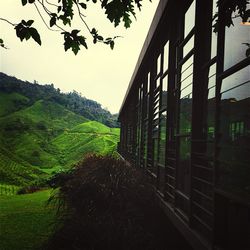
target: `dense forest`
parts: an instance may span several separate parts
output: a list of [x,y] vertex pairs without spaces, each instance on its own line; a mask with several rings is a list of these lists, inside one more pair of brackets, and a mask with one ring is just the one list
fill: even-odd
[[6,93],[12,93],[14,92],[22,95],[28,98],[27,100],[20,100],[15,103],[15,110],[11,111],[16,111],[26,106],[30,106],[39,100],[46,100],[58,104],[75,113],[85,117],[90,120],[98,121],[110,127],[119,127],[117,120],[117,115],[113,115],[107,110],[102,108],[98,102],[88,99],[76,91],[71,92],[67,93],[62,93],[59,88],[55,88],[53,84],[40,85],[35,80],[33,84],[27,81],[23,81],[11,76],[5,74],[0,72],[0,91]]

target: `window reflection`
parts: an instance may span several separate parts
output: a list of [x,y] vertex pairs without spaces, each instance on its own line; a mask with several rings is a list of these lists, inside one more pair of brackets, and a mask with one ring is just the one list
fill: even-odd
[[178,179],[178,184],[177,184],[179,189],[184,191],[187,194],[189,194],[189,183],[190,183],[189,179],[190,175],[189,176],[190,160],[190,154],[191,146],[190,137],[181,137],[180,140],[179,162],[178,173],[177,171]]
[[155,172],[155,175],[157,171],[158,155],[158,139],[153,137],[153,149],[154,161],[154,165],[152,170],[154,174]]
[[[220,131],[221,135],[219,156],[220,164],[218,180],[218,185],[222,188],[230,192],[250,198],[250,170],[249,166],[250,158],[250,87],[250,81],[243,83],[237,81],[238,77],[240,71],[223,80],[223,86],[236,86],[235,88],[231,88],[222,93],[220,107],[221,112],[220,115]],[[240,72],[243,72],[247,69],[244,69]]]
[[[250,66],[248,66],[246,67],[232,75],[223,80],[221,90],[221,92],[224,92],[241,84],[245,83],[250,80]],[[238,99],[240,94],[244,94],[243,91],[240,93],[238,93]]]
[[185,45],[183,49],[183,57],[184,57],[193,49],[194,45],[194,37],[193,35]]
[[192,112],[192,96],[191,94],[180,100],[180,112],[179,133],[182,134],[187,134],[191,132],[191,128]]
[[[213,25],[214,25],[216,21],[215,18],[212,22],[212,27],[211,25],[212,32],[211,30],[212,34],[211,47],[211,58],[215,57],[216,56],[217,46],[217,32],[216,34],[213,30]],[[218,12],[217,1],[219,0],[213,0],[213,16]]]
[[161,71],[161,54],[160,54],[157,59],[157,76]]
[[146,92],[147,93],[149,93],[150,89],[150,73],[149,71],[147,78]]
[[[240,25],[241,19],[242,18],[238,17],[233,19],[233,21],[234,25],[229,27],[230,28],[226,28],[225,35],[225,52],[224,65],[224,69],[229,69],[227,68],[231,67],[242,60],[246,58],[246,51],[248,47],[243,43],[249,43],[250,37],[250,27],[246,25]],[[234,16],[237,14],[233,13],[232,15]]]
[[163,68],[164,73],[168,68],[168,63],[169,49],[169,42],[167,42],[164,47],[164,53]]
[[[182,65],[181,70],[182,68],[181,77],[182,85],[182,89],[186,86],[192,82],[193,66],[193,56],[191,57]],[[185,85],[184,83],[185,81]]]
[[207,147],[207,154],[210,156],[212,156],[212,145],[210,144],[214,139],[215,133],[214,135],[215,127],[215,97],[216,91],[215,87],[216,83],[216,74],[215,76],[216,70],[216,63],[212,65],[211,65],[209,69],[208,87],[207,98],[207,142],[208,140]]
[[193,1],[186,13],[185,16],[185,25],[184,32],[184,36],[185,38],[190,31],[191,31],[194,26],[195,22],[195,1]]
[[143,153],[144,161],[148,160],[147,159],[147,150],[148,134],[148,121],[145,121],[144,126],[144,138]]
[[160,128],[159,145],[159,162],[161,165],[165,165],[166,147],[166,128],[167,116],[167,112],[165,111],[161,113],[160,118]]
[[168,80],[167,76],[165,76],[162,81],[162,90],[161,94],[162,92],[161,103],[161,109],[165,109],[167,106],[167,88]]
[[181,91],[181,96],[179,97],[184,98],[190,98],[190,97],[192,90],[192,84],[190,84],[182,90]]

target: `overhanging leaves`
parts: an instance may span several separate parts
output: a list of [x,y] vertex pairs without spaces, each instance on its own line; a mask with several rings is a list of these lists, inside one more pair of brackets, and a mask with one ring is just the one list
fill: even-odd
[[79,52],[80,48],[80,46],[84,46],[87,50],[86,38],[80,35],[79,37],[78,34],[81,31],[79,30],[72,30],[71,33],[67,32],[63,32],[62,34],[64,34],[64,47],[65,51],[66,51],[71,48],[71,49],[75,55]]
[[29,21],[22,20],[19,24],[15,26],[16,33],[17,37],[19,37],[22,42],[24,39],[29,40],[31,36],[39,45],[41,45],[41,40],[40,36],[38,32],[35,28],[31,27],[30,27],[33,23],[35,21],[31,20],[27,20]]

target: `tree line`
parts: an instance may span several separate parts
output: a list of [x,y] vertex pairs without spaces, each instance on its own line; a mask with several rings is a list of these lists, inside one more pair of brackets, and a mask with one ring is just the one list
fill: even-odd
[[74,90],[68,93],[62,93],[59,88],[55,88],[53,84],[49,84],[41,85],[35,80],[33,84],[27,81],[23,81],[0,72],[0,91],[6,93],[18,93],[30,99],[26,102],[22,100],[19,101],[17,100],[16,106],[21,108],[26,105],[29,106],[35,102],[39,100],[43,100],[59,104],[63,106],[69,110],[86,118],[91,120],[95,120],[100,122],[110,127],[118,127],[117,115],[113,115],[106,109],[102,108],[101,104],[93,100],[88,99],[76,91]]

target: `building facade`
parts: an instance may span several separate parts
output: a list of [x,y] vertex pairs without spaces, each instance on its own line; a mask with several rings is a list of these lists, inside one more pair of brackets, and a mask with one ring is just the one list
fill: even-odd
[[[241,17],[233,17],[234,26],[224,28],[223,21],[224,15],[223,8],[226,1],[208,0],[161,0],[158,7],[132,77],[119,114],[119,120],[121,124],[121,136],[118,148],[121,155],[133,165],[144,169],[154,180],[158,200],[171,220],[190,242],[195,249],[250,249],[250,62],[250,58],[247,52],[250,35],[250,28],[249,23],[241,23]],[[218,13],[218,22],[212,18]],[[212,31],[216,28],[217,32]]]

